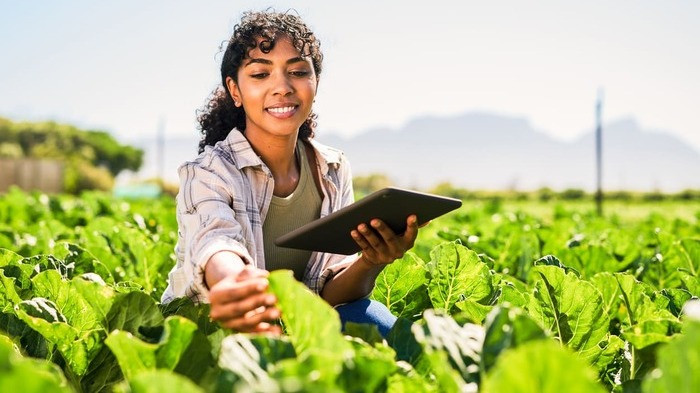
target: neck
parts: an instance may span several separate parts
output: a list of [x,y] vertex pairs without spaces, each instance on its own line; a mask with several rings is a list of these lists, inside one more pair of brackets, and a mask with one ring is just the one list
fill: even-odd
[[299,169],[297,165],[294,152],[297,140],[297,133],[286,136],[281,136],[261,135],[257,133],[246,133],[246,137],[251,145],[253,149],[270,170],[275,181],[275,195],[291,193],[295,188],[299,178]]

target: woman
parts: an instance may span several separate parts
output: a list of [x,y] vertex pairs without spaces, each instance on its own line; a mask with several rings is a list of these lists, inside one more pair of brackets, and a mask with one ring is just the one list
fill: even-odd
[[168,287],[162,298],[164,303],[181,296],[188,296],[196,301],[211,303],[211,317],[226,327],[245,332],[280,333],[279,327],[271,323],[280,316],[274,295],[267,292],[267,271],[283,268],[293,270],[296,277],[338,310],[342,321],[375,323],[385,335],[396,319],[382,304],[367,299],[381,270],[412,247],[417,234],[416,216],[407,218],[408,230],[402,235],[396,235],[379,219],[360,226],[350,234],[363,251],[358,255],[346,256],[277,248],[272,241],[279,235],[354,202],[350,166],[342,153],[312,140],[315,124],[312,108],[318,85],[322,59],[318,40],[298,16],[271,12],[246,13],[227,44],[221,66],[222,86],[216,90],[198,118],[203,135],[198,158],[179,167],[181,185],[177,200],[179,238],[176,248],[177,264],[170,273]]

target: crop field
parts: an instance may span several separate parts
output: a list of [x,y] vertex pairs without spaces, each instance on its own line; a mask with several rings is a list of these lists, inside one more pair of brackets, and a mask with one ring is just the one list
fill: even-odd
[[172,199],[148,200],[121,200],[102,193],[84,193],[79,197],[30,194],[15,190],[0,196],[0,392],[348,392],[700,392],[700,301],[694,299],[700,295],[700,205],[696,202],[666,202],[639,208],[620,205],[611,207],[603,219],[594,215],[590,205],[570,203],[471,203],[422,229],[413,250],[383,270],[371,297],[385,304],[400,318],[385,340],[372,325],[349,324],[342,334],[337,313],[285,271],[272,272],[269,286],[278,298],[285,336],[273,337],[228,332],[209,320],[207,307],[182,298],[164,306],[159,303],[174,257],[177,230]]

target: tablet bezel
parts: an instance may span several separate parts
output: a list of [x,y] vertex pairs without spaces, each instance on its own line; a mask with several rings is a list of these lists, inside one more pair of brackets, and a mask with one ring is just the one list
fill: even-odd
[[401,234],[405,231],[407,218],[412,214],[416,214],[419,225],[458,208],[462,205],[462,200],[394,187],[389,187],[375,192],[356,202],[326,216],[313,221],[284,235],[277,238],[274,242],[277,246],[282,247],[348,255],[358,253],[360,249],[350,235],[350,231],[362,223],[367,223],[374,218],[380,219],[390,226],[395,233]]

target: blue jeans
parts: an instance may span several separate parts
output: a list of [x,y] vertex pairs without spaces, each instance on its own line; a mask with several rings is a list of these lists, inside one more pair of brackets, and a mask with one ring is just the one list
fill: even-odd
[[382,336],[386,336],[398,318],[393,315],[385,305],[379,302],[372,300],[363,298],[350,303],[343,304],[335,308],[339,315],[344,328],[346,322],[364,323],[373,324],[377,326]]

